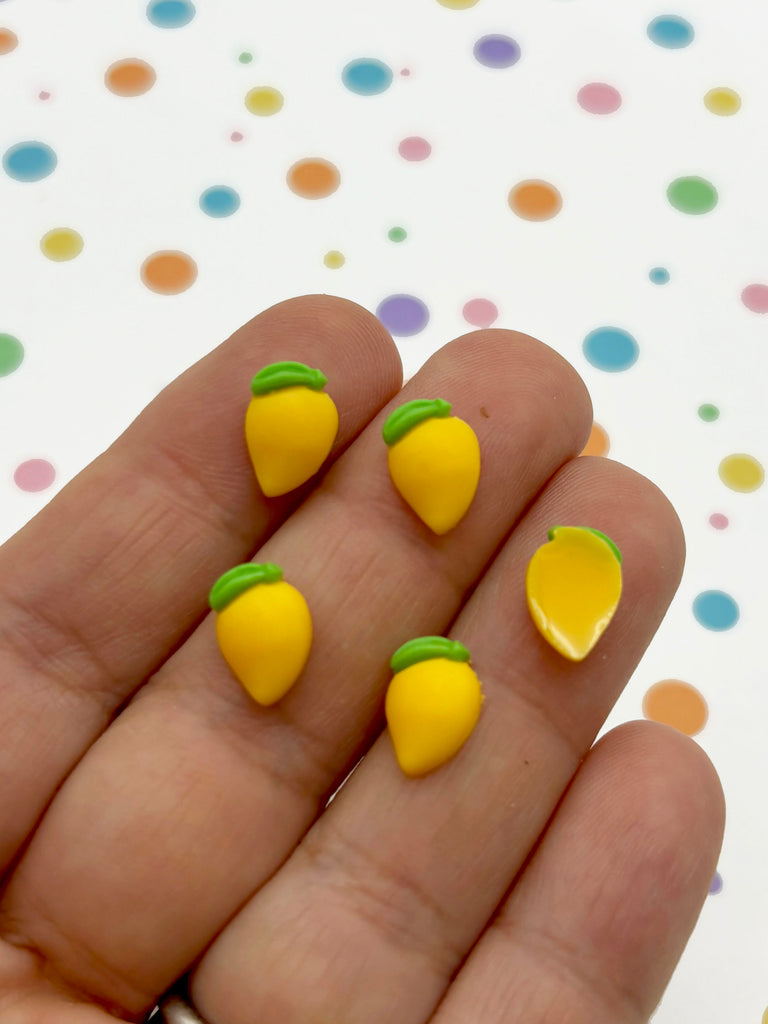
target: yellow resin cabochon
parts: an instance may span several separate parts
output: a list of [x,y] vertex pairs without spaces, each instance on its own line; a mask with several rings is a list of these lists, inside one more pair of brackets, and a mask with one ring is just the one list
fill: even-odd
[[313,633],[310,613],[303,595],[294,587],[284,581],[256,584],[232,600],[216,617],[216,632],[220,650],[230,669],[243,686],[258,703],[267,706],[275,703],[287,692],[300,676],[309,655]]
[[444,534],[456,526],[468,511],[477,490],[480,472],[480,447],[475,433],[467,423],[456,417],[426,419],[413,428],[388,449],[388,462],[391,478],[400,495],[429,528],[438,535]]
[[426,775],[452,758],[469,738],[477,723],[483,698],[479,679],[469,664],[444,658],[434,658],[413,664],[395,675],[390,683],[385,700],[385,713],[396,757],[401,769],[407,776],[416,777]]
[[581,527],[558,527],[554,534],[554,539],[543,545],[536,551],[529,564],[526,575],[526,593],[528,606],[533,620],[540,633],[560,654],[572,661],[581,661],[589,654],[610,622],[620,599],[622,588],[621,566],[609,543],[588,529]]
[[245,426],[246,442],[257,479],[264,494],[268,497],[274,497],[287,493],[303,484],[317,472],[329,454],[337,433],[339,420],[335,404],[326,392],[312,389],[302,385],[295,385],[252,397],[246,413]]

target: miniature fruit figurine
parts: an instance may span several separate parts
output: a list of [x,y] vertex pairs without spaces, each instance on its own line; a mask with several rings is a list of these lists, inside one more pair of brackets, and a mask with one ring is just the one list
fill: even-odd
[[282,579],[282,570],[274,564],[246,563],[235,567],[222,575],[214,585],[209,596],[210,605],[216,612],[216,634],[221,653],[235,676],[258,703],[267,706],[275,703],[289,690],[301,673],[307,661],[312,640],[312,621],[306,601],[300,592]]
[[621,555],[613,541],[600,531],[585,527],[558,526],[548,532],[549,542],[540,547],[531,558],[526,575],[527,602],[534,623],[545,639],[563,656],[573,661],[581,661],[588,655],[610,622],[620,599],[622,588]]
[[480,452],[478,440],[472,428],[462,420],[451,415],[451,405],[443,399],[427,400],[418,399],[407,403],[395,410],[384,423],[383,435],[388,448],[388,466],[393,483],[404,500],[433,532],[440,535],[454,528],[467,512],[477,489],[480,471]]
[[264,368],[254,376],[251,385],[252,397],[246,413],[245,428],[246,443],[259,485],[266,497],[275,497],[295,489],[315,474],[329,454],[338,430],[338,412],[330,396],[322,390],[328,380],[321,371],[297,362],[278,362]]
[[477,722],[483,698],[480,681],[469,664],[470,653],[461,643],[441,637],[423,637],[409,641],[396,651],[390,662],[394,675],[387,692],[385,703],[385,713],[397,760],[404,774],[411,778],[426,775],[453,757],[469,738]]

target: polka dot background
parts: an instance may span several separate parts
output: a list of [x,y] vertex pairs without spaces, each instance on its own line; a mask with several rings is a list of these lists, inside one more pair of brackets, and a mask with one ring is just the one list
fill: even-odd
[[0,255],[0,540],[15,532],[118,435],[169,381],[260,310],[293,295],[322,291],[348,297],[370,309],[391,332],[402,354],[406,379],[448,339],[477,328],[514,328],[540,337],[570,360],[590,387],[596,420],[584,456],[617,459],[646,475],[668,494],[686,530],[687,564],[678,596],[605,728],[641,716],[681,730],[706,749],[724,780],[729,814],[722,856],[695,933],[655,1019],[660,1024],[699,1024],[700,1020],[768,1021],[768,989],[763,952],[768,946],[768,817],[763,796],[768,778],[768,692],[764,664],[768,432],[763,399],[768,370],[768,199],[763,154],[768,95],[764,56],[768,9],[747,0],[703,2],[678,8],[631,0],[545,0],[521,6],[485,0],[389,0],[365,26],[355,0],[270,5],[269,18],[255,18],[249,0],[218,5],[180,0],[108,5],[98,0],[36,5],[0,2],[0,203],[5,211]]

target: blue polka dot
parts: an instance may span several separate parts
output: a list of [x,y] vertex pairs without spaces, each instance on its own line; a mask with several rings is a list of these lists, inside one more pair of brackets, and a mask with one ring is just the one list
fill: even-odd
[[16,144],[7,150],[3,157],[3,168],[10,177],[20,181],[30,182],[40,180],[51,174],[57,166],[57,158],[55,153],[49,146],[40,142],[31,141]]
[[739,618],[739,609],[734,599],[726,593],[718,590],[711,590],[700,593],[693,602],[693,614],[697,621],[706,628],[715,631],[723,631],[731,629],[737,622]]
[[212,217],[220,218],[229,216],[235,213],[240,205],[240,197],[235,190],[227,186],[213,186],[204,191],[200,197],[199,204],[202,211]]
[[694,39],[694,29],[690,23],[681,17],[673,15],[665,15],[653,19],[648,26],[647,34],[651,41],[662,47],[670,49],[677,49],[687,47]]
[[521,55],[520,47],[514,39],[505,35],[487,35],[478,40],[474,48],[474,55],[478,62],[488,67],[495,68],[507,68],[517,63]]
[[372,95],[381,93],[387,90],[393,81],[393,73],[387,65],[375,59],[362,58],[348,63],[342,71],[342,83],[351,91],[360,95]]
[[639,354],[639,347],[633,336],[626,331],[615,327],[601,327],[591,332],[585,338],[583,344],[583,351],[586,358],[596,368],[609,372],[618,372],[627,370],[637,361]]
[[146,10],[147,16],[151,23],[162,28],[179,28],[187,24],[194,18],[196,11],[194,4],[187,0],[150,0]]
[[652,283],[659,285],[663,285],[669,282],[670,278],[669,272],[666,268],[660,267],[654,267],[649,272],[649,278]]

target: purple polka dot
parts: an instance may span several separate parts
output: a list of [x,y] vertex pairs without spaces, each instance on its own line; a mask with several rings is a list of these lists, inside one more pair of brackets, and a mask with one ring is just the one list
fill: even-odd
[[43,459],[31,459],[20,464],[14,472],[14,482],[22,490],[26,492],[38,492],[46,489],[54,482],[56,475],[55,469],[51,463]]
[[410,336],[420,333],[426,326],[429,320],[429,312],[425,304],[416,297],[405,294],[398,294],[387,297],[377,306],[376,315],[393,336],[401,337]]
[[498,317],[498,309],[494,303],[489,300],[481,298],[477,298],[467,302],[462,309],[463,316],[467,323],[480,328],[486,328],[491,326],[495,322]]
[[421,161],[431,156],[432,148],[429,142],[425,139],[421,137],[408,137],[400,142],[398,149],[399,154],[405,159],[411,161]]
[[587,112],[600,115],[610,114],[618,110],[622,102],[620,93],[612,86],[606,83],[594,82],[581,87],[577,95],[577,102]]
[[710,886],[709,893],[711,895],[719,894],[723,888],[723,880],[720,874],[716,871]]
[[507,68],[517,63],[521,55],[519,44],[513,38],[503,35],[494,34],[482,37],[475,45],[473,53],[477,61],[485,66],[493,68]]
[[730,523],[728,519],[723,513],[713,513],[709,518],[709,523],[714,529],[721,530],[726,529]]

